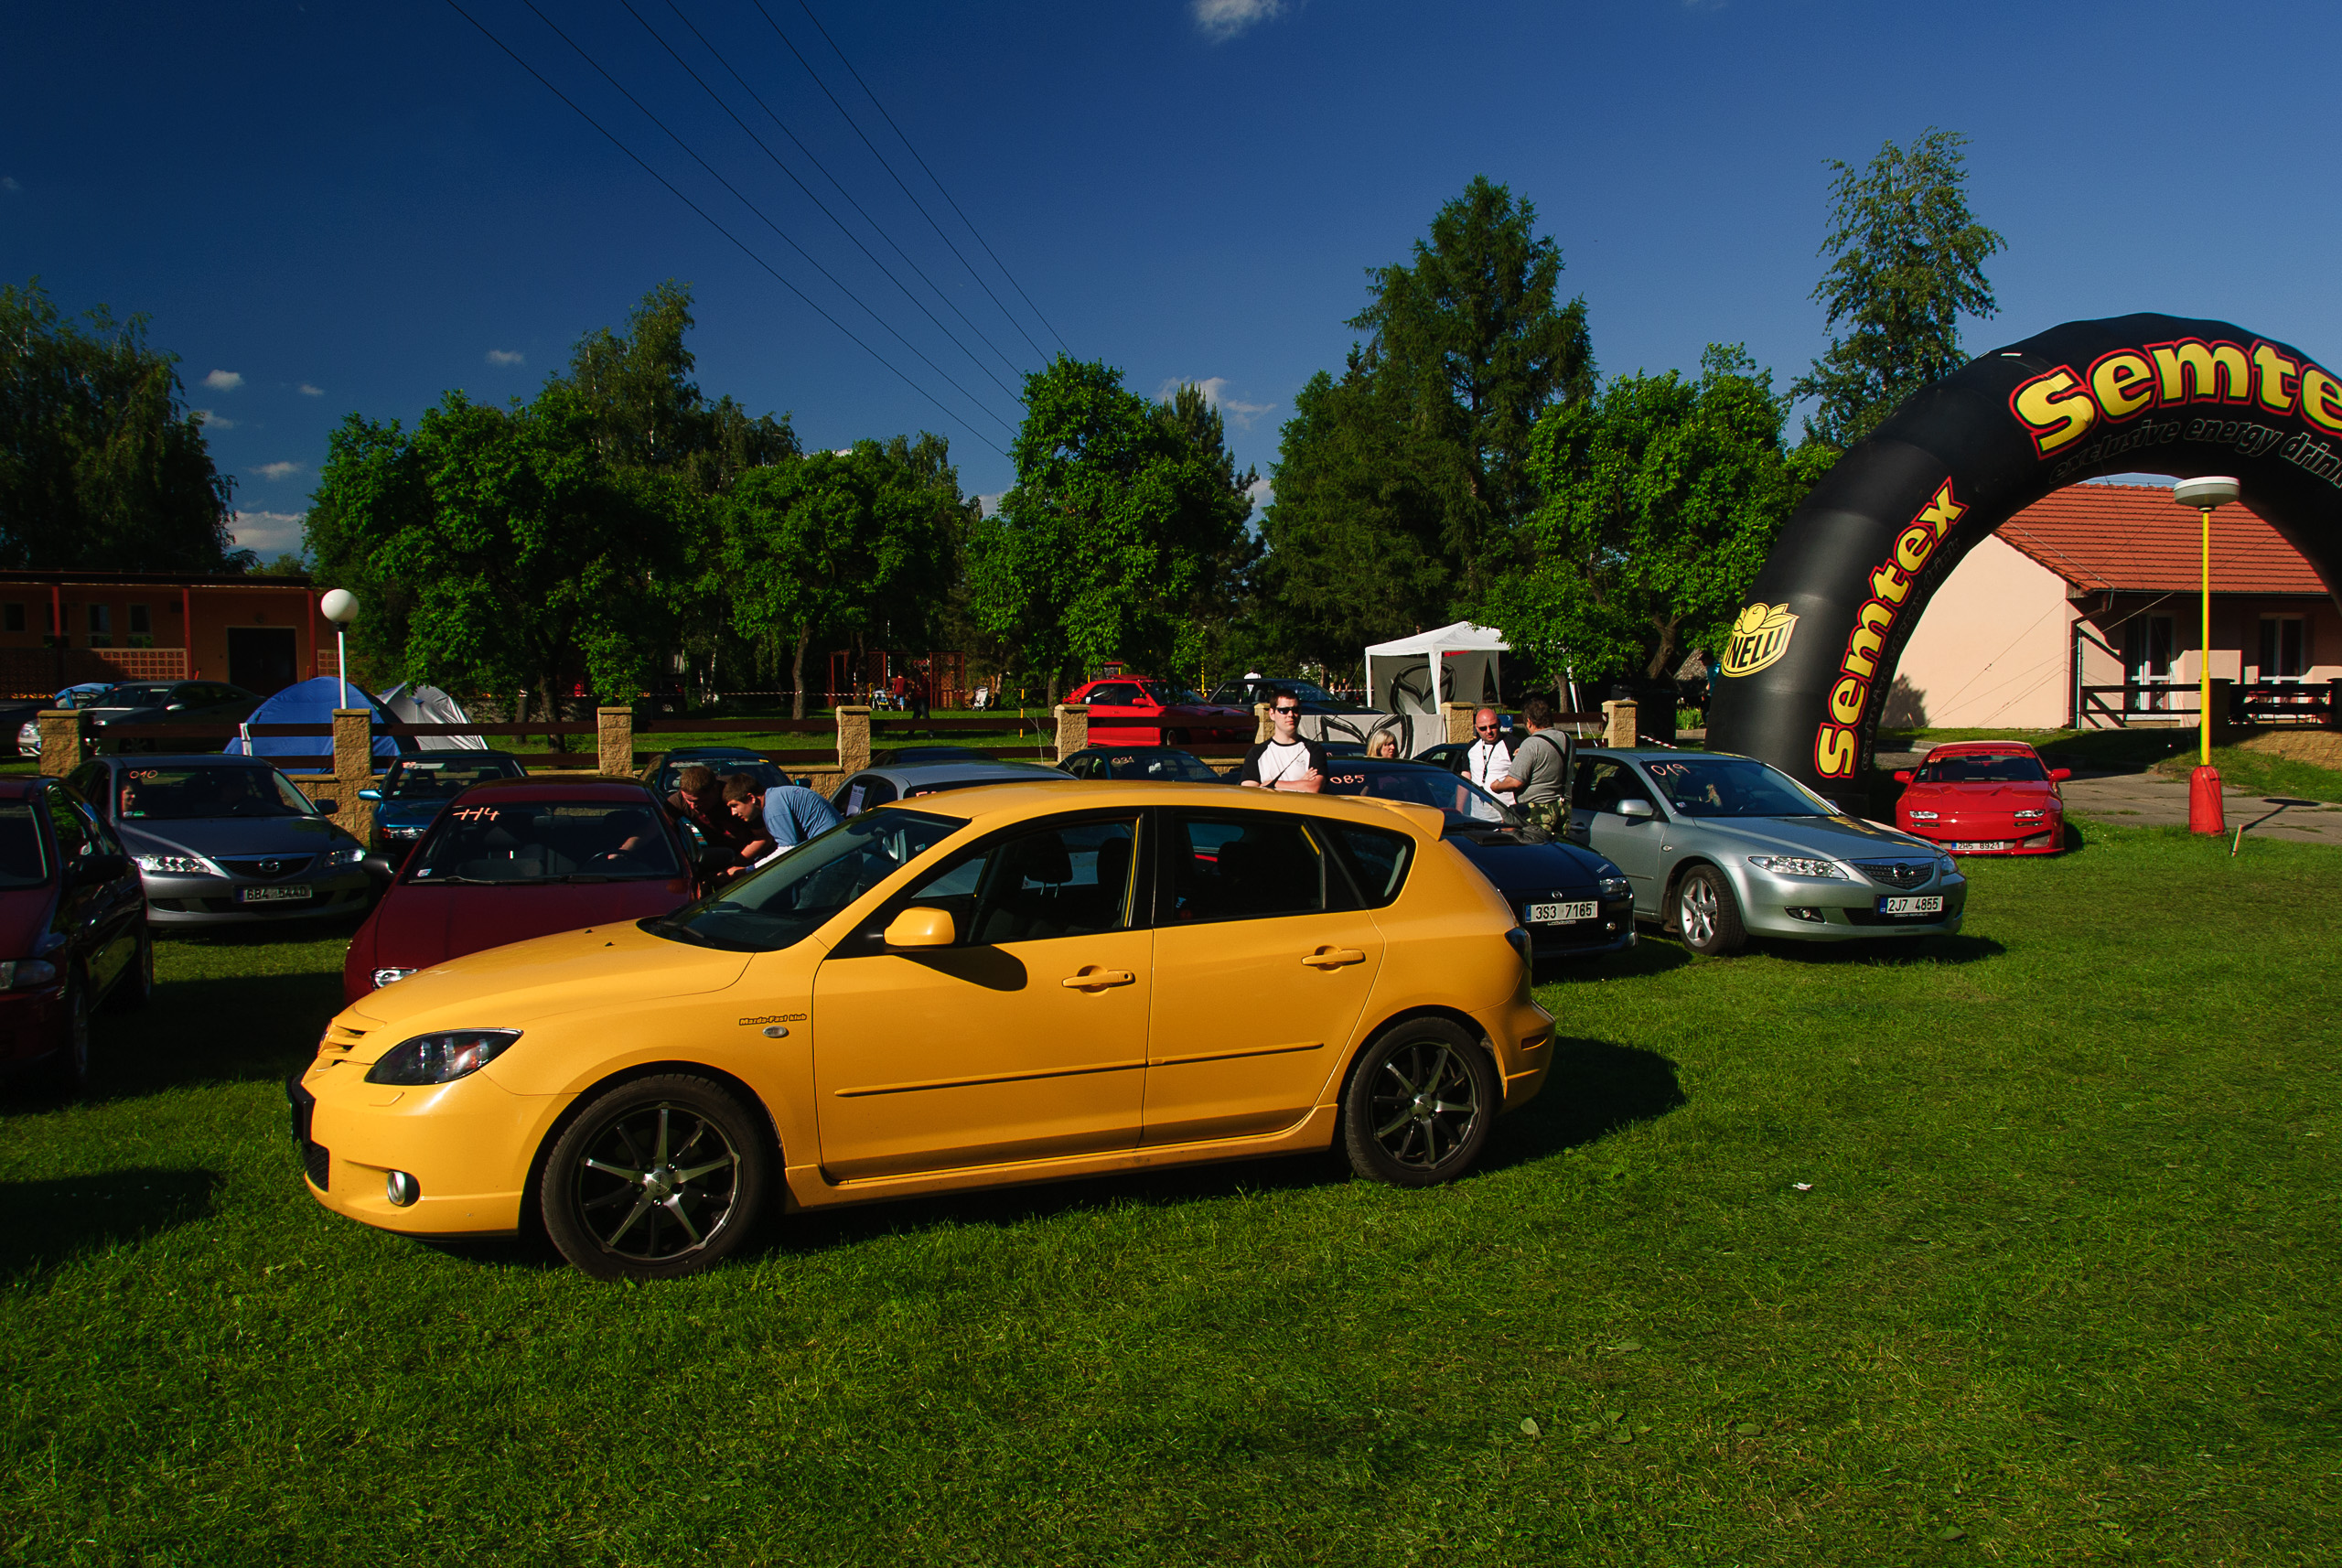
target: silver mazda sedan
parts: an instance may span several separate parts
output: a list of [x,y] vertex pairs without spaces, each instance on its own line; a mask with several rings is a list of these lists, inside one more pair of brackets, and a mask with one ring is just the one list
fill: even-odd
[[1572,789],[1569,836],[1617,864],[1632,884],[1638,918],[1656,921],[1696,952],[1718,957],[1738,951],[1750,935],[1820,941],[1954,934],[1961,925],[1967,883],[1951,860],[1930,844],[1888,827],[1849,816],[1764,762],[1734,755],[1653,749],[1578,751]]

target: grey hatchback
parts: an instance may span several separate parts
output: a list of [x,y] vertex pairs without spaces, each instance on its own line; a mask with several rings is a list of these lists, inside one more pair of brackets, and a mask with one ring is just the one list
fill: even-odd
[[106,757],[86,763],[69,777],[67,783],[113,829],[140,870],[151,923],[157,927],[247,923],[364,913],[376,880],[363,847],[264,759],[198,753],[186,756]]
[[1694,951],[1717,957],[1737,951],[1752,934],[1809,942],[1950,934],[1961,928],[1967,884],[1951,859],[1934,846],[1887,826],[1848,816],[1763,762],[1746,757],[1676,750],[1599,749],[1578,752],[1573,783],[1568,836],[1617,864],[1633,886],[1637,916],[1678,935]]

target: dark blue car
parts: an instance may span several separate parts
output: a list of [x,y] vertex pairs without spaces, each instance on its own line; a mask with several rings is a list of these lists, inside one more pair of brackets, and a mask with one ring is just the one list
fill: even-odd
[[1339,757],[1327,763],[1321,792],[1397,800],[1438,810],[1445,820],[1443,837],[1461,850],[1503,895],[1530,935],[1537,961],[1596,957],[1623,950],[1636,943],[1632,889],[1621,868],[1594,852],[1545,834],[1479,787],[1433,764]]
[[374,802],[373,849],[396,867],[456,795],[472,785],[488,779],[525,777],[526,770],[516,757],[498,751],[449,749],[407,755],[392,761],[380,787],[360,791],[361,798]]

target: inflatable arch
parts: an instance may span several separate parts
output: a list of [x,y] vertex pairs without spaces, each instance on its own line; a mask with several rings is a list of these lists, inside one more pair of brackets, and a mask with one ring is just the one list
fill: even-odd
[[1878,718],[1902,649],[1932,593],[1968,551],[2017,511],[2054,490],[2093,478],[2129,472],[2238,477],[2243,499],[2307,558],[2330,590],[2342,589],[2342,380],[2290,346],[2219,322],[2145,314],[2068,324],[1982,356],[1915,395],[1828,473],[1789,521],[1734,628],[1713,702],[1708,745],[1760,757],[1842,804],[1858,805]]

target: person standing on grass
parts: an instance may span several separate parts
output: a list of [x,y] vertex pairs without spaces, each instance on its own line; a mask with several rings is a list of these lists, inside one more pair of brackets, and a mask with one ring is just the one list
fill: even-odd
[[1239,785],[1295,792],[1319,792],[1327,757],[1323,744],[1298,736],[1299,700],[1288,692],[1276,691],[1269,705],[1273,727],[1271,737],[1250,747],[1235,776]]
[[757,831],[757,837],[741,852],[744,864],[726,875],[732,875],[770,860],[779,854],[838,825],[840,818],[826,800],[804,786],[785,784],[760,790],[747,774],[733,774],[725,780],[724,796],[726,808],[735,820]]
[[1501,737],[1501,718],[1494,708],[1483,706],[1475,713],[1473,724],[1476,737],[1466,754],[1466,772],[1471,780],[1507,804],[1514,804],[1514,796],[1498,782],[1509,775],[1513,753]]
[[1530,697],[1523,704],[1522,716],[1531,735],[1519,747],[1505,776],[1495,782],[1494,789],[1507,791],[1523,818],[1555,838],[1562,837],[1569,821],[1567,798],[1572,757],[1569,739],[1552,729],[1556,715],[1550,701],[1541,695]]

